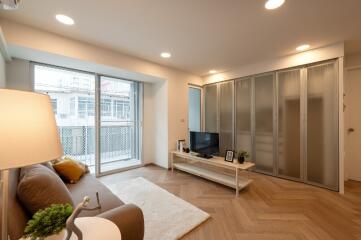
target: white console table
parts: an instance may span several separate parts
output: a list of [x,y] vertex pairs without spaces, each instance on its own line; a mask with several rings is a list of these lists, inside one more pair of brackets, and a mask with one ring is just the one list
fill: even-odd
[[[253,167],[255,163],[248,162],[244,162],[243,164],[227,162],[223,158],[219,157],[215,157],[208,159],[197,157],[195,153],[186,153],[178,151],[171,151],[171,163],[172,173],[174,170],[174,168],[218,183],[222,184],[235,189],[236,191],[236,196],[238,196],[240,190],[248,186],[253,180],[239,176],[239,172],[242,171],[247,170]],[[208,165],[213,166],[217,168],[230,170],[235,171],[235,177],[226,174],[219,171],[206,169],[194,164],[199,162]],[[183,162],[177,162],[175,158],[180,158],[186,160]]]

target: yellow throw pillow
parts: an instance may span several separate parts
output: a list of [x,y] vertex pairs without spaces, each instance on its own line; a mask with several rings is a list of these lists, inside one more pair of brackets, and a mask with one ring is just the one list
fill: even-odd
[[80,179],[82,175],[86,173],[86,171],[85,167],[76,161],[69,158],[65,158],[63,159],[58,161],[53,164],[53,167],[55,170],[59,175],[59,176],[63,178],[71,183],[75,183]]

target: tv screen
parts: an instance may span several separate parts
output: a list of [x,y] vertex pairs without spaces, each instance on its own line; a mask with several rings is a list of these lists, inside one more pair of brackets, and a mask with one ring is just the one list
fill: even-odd
[[210,155],[218,155],[219,153],[219,134],[217,133],[201,132],[197,132],[191,131],[190,134],[190,149],[191,151],[203,154]]

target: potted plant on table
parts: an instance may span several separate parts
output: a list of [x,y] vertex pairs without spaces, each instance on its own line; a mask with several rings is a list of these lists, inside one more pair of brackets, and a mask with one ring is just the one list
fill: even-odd
[[[50,236],[60,234],[66,226],[66,221],[73,211],[73,207],[69,204],[54,204],[49,207],[38,211],[34,214],[32,219],[28,221],[27,225],[24,232],[24,239],[37,240],[41,240],[45,239]],[[65,231],[62,232],[65,234]]]
[[246,158],[249,158],[250,155],[249,154],[247,151],[241,151],[238,156],[238,162],[241,164],[243,164]]

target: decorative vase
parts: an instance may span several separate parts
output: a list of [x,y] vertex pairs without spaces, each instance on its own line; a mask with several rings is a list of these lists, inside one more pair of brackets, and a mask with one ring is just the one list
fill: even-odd
[[243,164],[245,160],[245,157],[243,156],[239,156],[238,158],[238,162],[241,164]]

